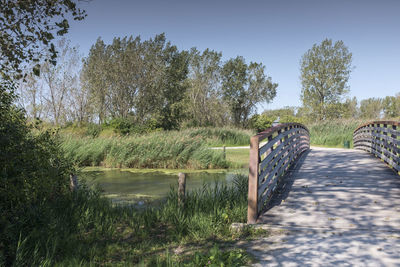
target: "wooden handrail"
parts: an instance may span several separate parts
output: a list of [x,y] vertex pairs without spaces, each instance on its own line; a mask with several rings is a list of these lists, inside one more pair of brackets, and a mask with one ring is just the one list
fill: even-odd
[[[279,178],[287,171],[290,166],[298,157],[301,153],[309,149],[310,145],[309,138],[309,131],[304,125],[297,123],[285,123],[270,128],[254,136],[250,140],[249,180],[248,197],[248,208],[247,223],[252,224],[256,223],[259,214],[268,203],[278,183]],[[262,143],[266,138],[267,142]]]
[[400,132],[397,126],[400,126],[400,122],[396,121],[373,121],[364,124],[360,126],[354,131],[353,136],[353,140],[354,148],[357,149],[364,150],[372,154],[381,159],[391,167],[397,171],[395,172],[400,172],[400,161],[399,157],[400,151],[400,140],[397,138],[400,137]]

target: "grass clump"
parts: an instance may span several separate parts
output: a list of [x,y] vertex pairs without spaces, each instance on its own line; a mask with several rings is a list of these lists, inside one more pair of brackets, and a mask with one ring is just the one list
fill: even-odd
[[223,152],[209,149],[204,140],[196,136],[191,137],[182,132],[170,131],[172,132],[156,132],[145,135],[139,135],[111,138],[93,138],[87,137],[79,138],[72,135],[65,135],[63,141],[62,148],[67,156],[80,166],[96,166],[115,167],[138,168],[162,168],[177,169],[182,168],[195,169],[224,168],[228,167],[228,163],[223,156]]

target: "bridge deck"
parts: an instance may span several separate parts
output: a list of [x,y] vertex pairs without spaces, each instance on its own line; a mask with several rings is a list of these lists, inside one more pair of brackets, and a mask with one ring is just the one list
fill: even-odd
[[262,264],[291,266],[304,265],[369,265],[373,266],[386,265],[395,265],[400,266],[400,177],[387,167],[383,162],[367,153],[359,150],[318,148],[314,147],[303,155],[296,167],[285,179],[269,209],[259,218],[259,222],[268,229],[275,229],[270,237],[252,242],[248,245],[252,252],[261,260]]

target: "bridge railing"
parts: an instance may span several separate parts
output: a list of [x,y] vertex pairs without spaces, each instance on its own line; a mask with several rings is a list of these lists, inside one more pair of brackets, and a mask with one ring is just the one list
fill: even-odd
[[255,224],[259,214],[268,203],[277,185],[279,179],[288,169],[300,154],[309,148],[309,131],[304,125],[296,123],[286,123],[272,127],[252,137],[250,141],[249,181],[248,196],[248,211],[247,222],[250,224]]
[[398,172],[400,171],[400,161],[399,157],[400,151],[400,132],[399,130],[400,122],[390,121],[372,121],[374,122],[369,122],[360,126],[354,131],[353,136],[353,140],[354,148],[367,151],[384,161]]

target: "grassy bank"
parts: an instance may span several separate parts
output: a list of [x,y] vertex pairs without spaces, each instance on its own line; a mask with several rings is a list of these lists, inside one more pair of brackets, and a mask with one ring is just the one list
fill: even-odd
[[245,252],[234,248],[233,243],[236,239],[246,238],[253,233],[248,228],[241,232],[233,232],[229,229],[231,222],[245,222],[247,205],[247,177],[238,175],[231,187],[225,184],[205,185],[202,189],[188,192],[184,205],[178,204],[176,189],[171,189],[170,193],[165,201],[155,206],[139,210],[126,206],[115,206],[95,192],[83,188],[73,196],[73,201],[66,201],[61,207],[59,202],[56,207],[47,211],[57,213],[52,217],[58,219],[37,227],[35,232],[23,237],[18,244],[15,265],[20,266],[111,266],[119,265],[128,266],[138,265],[147,266],[203,266],[207,265],[220,266],[242,266],[248,264],[250,259]]
[[71,129],[60,131],[63,137],[62,148],[68,158],[80,166],[97,166],[127,168],[151,168],[174,169],[211,169],[218,168],[237,167],[237,164],[231,164],[225,159],[221,150],[210,150],[209,146],[219,146],[248,145],[251,132],[246,130],[242,130],[229,128],[193,128],[180,131],[169,131],[157,132],[141,135],[129,135],[125,136],[117,135],[92,137],[82,133],[86,132],[82,129],[71,131]]
[[[230,146],[249,145],[249,138],[256,133],[252,130],[249,130],[231,127],[198,127],[196,128],[188,128],[177,131],[170,131],[170,132],[180,134],[178,135],[194,138],[198,138],[204,141],[209,146]],[[153,135],[154,132],[139,134],[123,134],[117,130],[105,126],[103,127],[99,125],[90,125],[88,126],[71,126],[60,129],[60,132],[64,135],[69,135],[83,137],[101,137],[101,138],[134,136],[149,135]],[[161,131],[158,132],[168,133],[168,131]]]
[[192,128],[181,130],[182,134],[187,135],[191,137],[198,137],[206,141],[207,145],[212,147],[221,146],[242,146],[249,145],[250,141],[250,137],[256,133],[252,130],[248,130],[236,128],[225,127],[221,128],[216,128],[209,127],[205,128]]
[[63,151],[65,151],[66,156],[71,159],[80,166],[97,166],[112,167],[135,168],[162,168],[179,169],[177,168],[194,169],[223,168],[228,167],[228,163],[223,157],[222,151],[210,150],[205,141],[198,137],[191,137],[181,132],[157,132],[148,135],[107,138],[100,137],[96,138],[85,137],[81,138],[72,135],[64,136],[62,146]]
[[330,147],[343,147],[345,141],[350,141],[350,147],[354,146],[352,141],[353,135],[354,130],[360,125],[366,121],[360,120],[330,120],[332,121],[327,121],[310,124],[306,125],[310,131],[310,139],[311,145],[323,146]]

